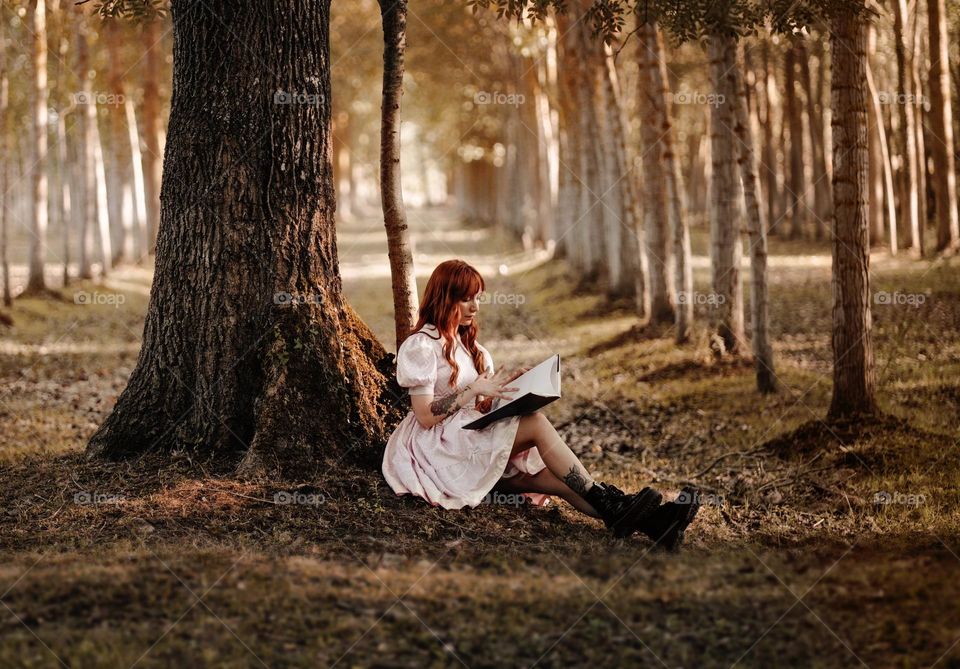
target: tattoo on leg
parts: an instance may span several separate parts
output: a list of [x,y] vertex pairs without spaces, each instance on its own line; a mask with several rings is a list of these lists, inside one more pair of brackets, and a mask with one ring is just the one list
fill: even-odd
[[582,472],[582,471],[575,466],[571,466],[569,473],[564,476],[563,480],[566,484],[568,486],[578,494],[583,496],[587,489],[587,479]]

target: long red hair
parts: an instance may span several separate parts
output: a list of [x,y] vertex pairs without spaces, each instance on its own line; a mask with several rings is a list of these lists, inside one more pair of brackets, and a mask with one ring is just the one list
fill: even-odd
[[482,374],[485,367],[484,357],[476,343],[478,332],[477,317],[473,318],[469,325],[460,326],[459,302],[469,299],[485,289],[485,283],[479,272],[469,264],[459,259],[445,261],[439,264],[432,273],[427,283],[419,310],[419,319],[411,332],[416,332],[426,324],[432,324],[437,328],[444,341],[442,350],[445,358],[452,368],[449,384],[453,388],[460,370],[454,356],[455,333],[459,332],[461,341],[468,352],[478,373]]

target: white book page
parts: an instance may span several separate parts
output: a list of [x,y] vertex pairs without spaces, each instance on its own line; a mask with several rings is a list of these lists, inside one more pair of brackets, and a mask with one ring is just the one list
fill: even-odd
[[539,364],[507,385],[518,390],[509,392],[511,400],[496,400],[492,409],[494,410],[506,405],[513,401],[522,397],[527,394],[534,394],[547,397],[560,397],[559,355],[554,355]]

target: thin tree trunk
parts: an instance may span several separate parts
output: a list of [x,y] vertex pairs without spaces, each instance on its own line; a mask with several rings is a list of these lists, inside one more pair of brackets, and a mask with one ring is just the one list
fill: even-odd
[[737,155],[744,196],[747,224],[750,240],[751,266],[751,318],[753,351],[755,358],[757,386],[760,393],[773,393],[777,388],[772,349],[769,338],[766,222],[764,218],[758,173],[758,158],[755,150],[754,131],[749,119],[749,89],[743,75],[743,48],[738,46],[737,65],[726,73],[726,93],[732,106],[737,140]]
[[89,129],[93,150],[94,170],[96,177],[96,185],[95,189],[96,205],[97,236],[102,262],[101,277],[107,277],[113,265],[112,242],[109,213],[109,204],[102,138],[97,120],[97,99],[91,99],[88,104],[89,114]]
[[778,225],[780,218],[778,206],[783,197],[780,186],[782,175],[780,162],[777,158],[774,140],[774,128],[782,114],[776,114],[775,109],[779,105],[780,97],[776,87],[775,69],[772,63],[773,57],[770,37],[765,37],[762,42],[763,81],[761,87],[764,103],[763,144],[763,158],[767,205],[767,218],[771,234]]
[[401,117],[400,112],[403,86],[407,0],[380,0],[384,39],[384,64],[382,98],[380,177],[383,212],[387,236],[395,321],[395,335],[397,348],[411,332],[417,320],[418,298],[411,245],[403,200],[400,164],[400,135]]
[[46,8],[45,0],[33,0],[29,8],[32,43],[33,86],[32,133],[31,187],[30,196],[31,208],[28,276],[26,290],[29,294],[46,291],[45,267],[48,218],[48,112]]
[[143,87],[142,110],[144,151],[142,155],[147,212],[148,252],[152,256],[155,252],[160,220],[160,197],[162,161],[160,142],[160,106],[159,83],[161,64],[160,54],[163,50],[156,44],[162,39],[160,32],[161,22],[157,19],[146,21],[143,27],[143,41],[147,49],[143,63]]
[[[651,311],[651,323],[676,322],[674,284],[670,274],[672,256],[670,228],[670,215],[667,198],[667,179],[662,134],[665,116],[664,111],[666,101],[663,97],[664,90],[659,81],[659,70],[656,25],[652,23],[645,23],[637,31],[637,53],[639,72],[637,93],[639,98],[637,108],[641,118],[641,154],[644,166],[644,229],[650,277]],[[692,300],[692,296],[682,296]]]
[[128,132],[128,141],[130,146],[133,181],[133,202],[136,222],[137,238],[137,260],[142,261],[149,253],[149,240],[148,219],[146,199],[145,180],[143,169],[143,159],[140,147],[140,137],[133,100],[128,96],[124,103],[126,120]]
[[908,69],[905,42],[905,22],[908,10],[906,0],[893,0],[894,18],[894,35],[897,64],[897,106],[900,121],[899,140],[903,158],[902,170],[903,184],[900,215],[909,234],[910,246],[917,255],[920,251],[919,189],[917,176],[916,119],[912,82]]
[[[890,151],[888,145],[886,128],[880,104],[879,93],[875,81],[868,56],[864,64],[866,72],[866,79],[872,114],[874,122],[875,134],[878,140],[880,164],[880,175],[882,179],[881,195],[885,194],[885,201],[882,196],[877,202],[878,208],[886,202],[886,218],[888,226],[887,236],[891,254],[896,256],[898,249],[896,205]],[[874,53],[872,48],[868,53]],[[868,43],[872,39],[868,36]]]
[[[712,283],[716,308],[712,310],[714,326],[726,352],[739,354],[744,335],[742,283],[740,272],[742,249],[739,233],[741,229],[739,199],[740,190],[735,171],[734,126],[735,121],[731,104],[725,101],[711,106],[711,140],[712,172],[710,220],[712,257]],[[713,88],[719,95],[725,94],[724,75],[735,67],[735,42],[732,36],[725,34],[712,34],[708,43],[708,50]]]
[[872,343],[869,268],[869,232],[866,208],[867,146],[867,102],[865,98],[866,64],[865,44],[866,40],[865,9],[860,7],[861,15],[847,8],[833,21],[831,40],[833,59],[832,75],[833,181],[835,200],[835,226],[833,244],[833,319],[832,338],[834,377],[833,395],[828,415],[833,419],[877,412],[874,395],[875,375]]
[[[10,165],[9,118],[10,114],[9,103],[8,59],[6,49],[0,49],[0,278],[3,282],[2,297],[3,305],[8,308],[12,306],[12,291],[10,283],[10,271],[8,253],[8,248],[9,170]],[[0,44],[6,45],[6,22],[0,20]]]
[[945,4],[944,0],[928,0],[928,22],[931,64],[929,77],[930,91],[930,130],[936,141],[930,142],[934,166],[933,185],[937,225],[937,251],[957,251],[960,247],[960,222],[958,210],[954,138],[953,134],[951,92],[949,81],[949,48]]
[[808,121],[809,142],[813,161],[812,177],[814,185],[815,203],[814,235],[817,240],[825,238],[832,215],[832,195],[828,171],[821,112],[817,108],[809,65],[809,55],[804,44],[800,41],[798,45],[801,85],[805,92]]
[[[923,106],[918,104],[916,108],[916,121],[914,129],[915,133],[917,150],[917,159],[916,168],[918,191],[919,235],[919,254],[922,258],[926,253],[925,246],[926,228],[929,215],[928,198],[928,174],[926,145],[923,120],[924,110]],[[917,9],[914,13],[912,36],[911,69],[913,88],[917,95],[919,101],[923,90],[920,71],[923,58],[921,46],[922,42],[920,32],[920,19],[919,4],[915,4]]]
[[785,64],[785,88],[784,101],[785,124],[789,124],[789,159],[790,171],[787,189],[787,213],[790,218],[790,238],[798,238],[803,235],[806,225],[806,183],[803,158],[804,150],[802,119],[796,88],[796,62],[798,54],[796,45],[792,45],[787,49]]
[[80,82],[79,136],[80,174],[84,186],[79,190],[78,207],[81,214],[81,224],[79,230],[79,265],[78,278],[87,280],[93,277],[92,267],[93,253],[93,224],[97,217],[97,201],[96,197],[97,179],[94,155],[96,114],[95,108],[91,106],[93,101],[92,83],[89,74],[89,50],[86,32],[86,19],[79,8],[76,8],[75,32],[77,59],[77,76]]

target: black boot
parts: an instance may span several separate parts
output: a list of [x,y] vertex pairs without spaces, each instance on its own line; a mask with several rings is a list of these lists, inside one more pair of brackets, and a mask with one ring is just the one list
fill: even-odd
[[699,508],[700,491],[696,487],[688,486],[683,488],[675,501],[666,503],[644,518],[637,529],[651,539],[659,546],[669,551],[674,551],[678,550],[683,541],[685,531],[696,515]]
[[608,529],[618,538],[628,537],[659,507],[662,497],[660,493],[648,487],[635,494],[627,494],[611,484],[596,483],[582,496],[597,510]]

